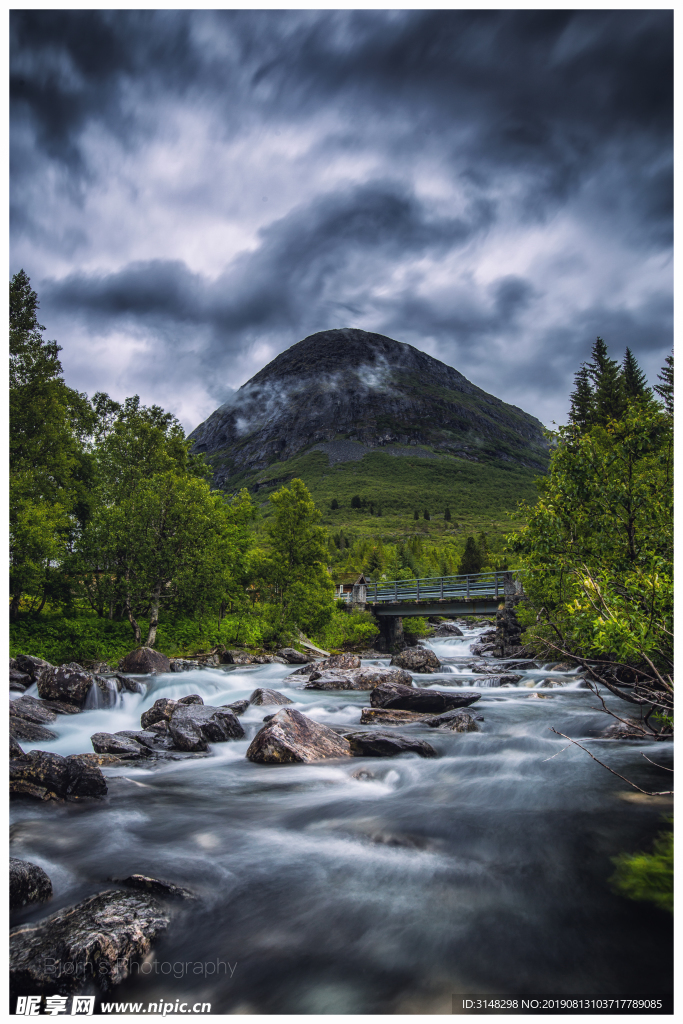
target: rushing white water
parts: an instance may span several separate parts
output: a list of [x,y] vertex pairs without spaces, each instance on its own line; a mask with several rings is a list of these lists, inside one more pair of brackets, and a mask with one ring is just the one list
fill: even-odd
[[[190,998],[211,1001],[215,1012],[312,1013],[449,1012],[453,993],[637,994],[632,963],[638,960],[648,993],[669,987],[669,923],[665,913],[610,892],[611,855],[641,846],[655,834],[667,803],[634,799],[627,786],[551,731],[551,727],[578,739],[616,770],[646,788],[665,789],[663,773],[640,755],[669,766],[669,746],[595,738],[608,721],[575,673],[524,669],[518,686],[491,687],[471,670],[471,644],[481,629],[429,644],[446,664],[438,675],[415,676],[417,685],[449,689],[481,687],[479,733],[459,734],[412,726],[411,733],[432,743],[439,757],[359,758],[306,765],[263,766],[245,760],[246,748],[272,707],[251,707],[242,718],[246,739],[213,745],[209,757],[142,767],[105,768],[110,793],[103,802],[84,805],[42,805],[23,800],[13,803],[13,854],[42,865],[51,877],[56,895],[50,905],[22,910],[16,920],[33,920],[106,887],[107,879],[142,872],[190,887],[200,896],[196,904],[178,906],[174,922],[153,950],[156,963],[237,963],[236,970],[135,974],[117,988],[116,999]],[[200,670],[151,678],[145,695],[124,693],[113,708],[92,708],[54,722],[57,740],[24,745],[66,754],[90,751],[93,732],[140,728],[139,715],[158,698],[199,693],[207,704],[222,705],[249,696],[256,687],[274,687],[287,695],[299,710],[322,723],[357,728],[368,693],[303,691],[290,666],[269,665]],[[563,683],[555,689],[538,689],[548,676]]]

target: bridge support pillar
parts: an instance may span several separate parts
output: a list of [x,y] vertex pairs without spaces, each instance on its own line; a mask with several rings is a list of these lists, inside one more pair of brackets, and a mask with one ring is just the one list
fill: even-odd
[[499,657],[515,656],[521,648],[520,643],[522,630],[516,615],[516,606],[521,599],[522,595],[521,589],[516,586],[511,572],[504,572],[504,608],[497,611],[496,618],[496,627],[497,633],[496,642],[497,652]]
[[403,629],[403,618],[396,616],[386,616],[375,616],[375,621],[380,630],[380,634],[375,643],[375,648],[383,652],[391,653],[395,653],[403,649],[406,645]]

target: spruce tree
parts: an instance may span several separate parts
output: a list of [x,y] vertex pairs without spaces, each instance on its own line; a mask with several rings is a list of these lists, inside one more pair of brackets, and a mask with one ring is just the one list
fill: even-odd
[[647,383],[647,379],[629,348],[627,346],[622,366],[622,376],[624,391],[628,401],[645,397],[651,393]]
[[654,386],[654,390],[662,398],[666,410],[669,415],[673,416],[673,397],[674,393],[673,386],[673,355],[668,355],[665,360],[665,364],[657,378],[663,383]]
[[589,376],[589,369],[586,363],[582,363],[574,378],[575,386],[574,390],[570,396],[571,405],[569,415],[570,421],[582,430],[587,430],[591,426],[594,414],[594,396]]
[[482,556],[479,546],[473,537],[471,536],[467,538],[465,547],[458,570],[458,575],[472,574],[476,574],[480,572],[483,563]]
[[415,510],[414,515],[414,519],[415,521],[419,520],[419,511],[417,510]]
[[444,519],[447,523],[451,521],[451,513],[449,508],[446,508],[444,514]]
[[424,513],[424,519],[427,521],[431,520],[430,519],[430,515],[429,511],[425,509],[423,515]]
[[597,337],[591,353],[592,358],[586,370],[593,386],[595,408],[594,416],[595,422],[604,425],[610,420],[619,420],[623,415],[626,405],[622,373],[618,363],[610,358],[607,353],[607,347],[602,337]]

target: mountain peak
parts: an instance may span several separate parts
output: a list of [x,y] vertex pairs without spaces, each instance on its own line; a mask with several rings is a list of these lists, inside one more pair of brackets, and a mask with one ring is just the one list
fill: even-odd
[[540,421],[476,387],[458,371],[414,347],[381,335],[350,327],[314,333],[278,355],[191,433],[195,451],[206,453],[214,467],[214,484],[230,488],[232,480],[333,441],[355,441],[369,449],[395,447],[391,454],[403,454],[405,445],[429,446],[421,454],[512,463],[532,469],[545,469],[547,448]]

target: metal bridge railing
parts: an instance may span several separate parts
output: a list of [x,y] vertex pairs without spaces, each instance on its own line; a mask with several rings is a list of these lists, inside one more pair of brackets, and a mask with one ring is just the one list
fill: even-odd
[[512,571],[495,571],[486,573],[378,582],[370,583],[367,588],[368,600],[374,603],[434,600],[453,598],[476,598],[503,599],[505,591],[505,577],[512,579]]

